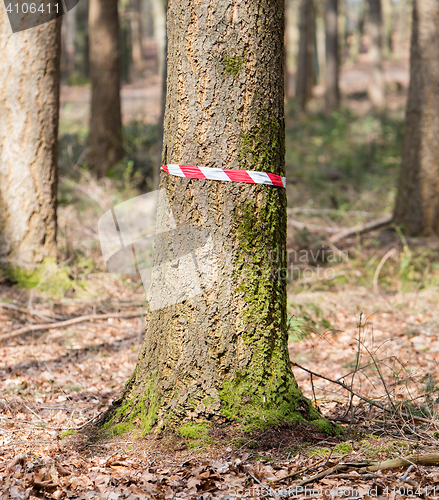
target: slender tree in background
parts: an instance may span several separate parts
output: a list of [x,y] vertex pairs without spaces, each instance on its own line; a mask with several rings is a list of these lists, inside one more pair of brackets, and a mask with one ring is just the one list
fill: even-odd
[[382,38],[383,26],[381,0],[368,0],[369,4],[369,16],[368,29],[370,36],[369,58],[370,64],[371,80],[368,89],[369,98],[374,108],[378,111],[382,110],[385,105],[385,84],[382,60]]
[[286,24],[285,35],[286,64],[285,67],[286,79],[285,77],[286,85],[285,92],[287,99],[294,91],[291,82],[291,75],[296,71],[299,40],[298,20],[299,0],[286,0],[285,7]]
[[90,72],[92,87],[89,146],[89,160],[91,168],[96,172],[98,176],[102,176],[124,156],[122,133],[120,90],[120,44],[119,21],[117,0],[90,0],[89,7],[89,30]]
[[154,168],[153,183],[156,188],[159,184],[160,174],[160,165],[164,162],[163,153],[163,134],[166,98],[167,82],[167,43],[166,24],[168,0],[151,0],[153,17],[154,33],[154,37],[156,42],[158,66],[158,73],[161,79],[161,109],[158,127],[159,127],[158,142],[160,146],[158,161]]
[[396,48],[396,55],[398,59],[404,58],[409,42],[409,35],[411,31],[411,14],[409,6],[412,0],[399,0],[398,13],[398,42]]
[[133,61],[132,70],[132,79],[137,79],[142,77],[144,69],[143,48],[142,50],[143,34],[142,11],[142,0],[131,0],[129,14],[130,18],[132,51],[132,63]]
[[410,82],[407,107],[401,169],[394,218],[395,223],[402,226],[410,235],[439,235],[439,142],[437,137],[439,128],[439,32],[437,28],[439,24],[439,3],[435,0],[414,0],[410,69]]
[[56,232],[57,226],[56,209],[58,144],[59,92],[61,40],[61,21],[57,20],[17,33],[13,35],[3,1],[0,5],[0,260],[17,265],[32,265],[40,262],[46,257],[56,257]]
[[315,11],[314,0],[301,0],[299,18],[299,48],[297,64],[296,85],[296,97],[302,110],[306,109],[308,103],[312,97],[312,91],[314,83],[314,62],[315,36]]
[[[105,417],[109,425],[122,421],[142,421],[144,433],[154,426],[181,425],[184,421],[209,419],[213,421],[236,420],[257,426],[301,419],[324,421],[300,392],[291,370],[287,346],[286,287],[278,272],[286,267],[286,190],[270,186],[178,178],[162,173],[161,188],[166,190],[178,226],[198,226],[210,232],[216,247],[221,250],[215,283],[200,296],[149,313],[145,337],[136,368],[122,395]],[[198,3],[190,0],[170,0],[168,10],[168,77],[163,158],[167,163],[262,171],[285,175],[284,89],[284,0],[222,0]]]
[[327,0],[325,13],[326,35],[326,92],[325,96],[326,107],[326,111],[330,113],[338,109],[340,101],[339,78],[339,65],[338,42],[338,25],[337,20],[338,4],[338,0]]
[[393,56],[393,4],[392,0],[381,0],[382,4],[383,28],[383,51],[386,59],[390,60]]
[[76,21],[77,9],[76,8],[68,12],[64,17],[63,24],[62,29],[63,27],[65,55],[66,64],[65,68],[68,74],[72,74],[75,69],[75,43],[76,25]]

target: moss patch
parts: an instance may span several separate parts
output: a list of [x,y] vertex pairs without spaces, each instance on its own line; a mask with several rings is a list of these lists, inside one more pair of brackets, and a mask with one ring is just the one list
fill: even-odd
[[223,56],[222,65],[224,72],[227,76],[237,76],[241,71],[244,65],[244,57],[235,55],[233,56],[227,55]]
[[37,267],[32,269],[21,267],[10,267],[7,272],[8,278],[17,283],[18,288],[27,289],[33,289],[38,287],[38,290],[51,296],[60,298],[64,296],[66,292],[72,288],[73,282],[69,275],[69,268],[63,265],[58,266],[53,258],[47,258]]
[[[137,397],[129,398],[123,396],[119,401],[125,401],[118,406],[117,401],[104,418],[105,422],[102,427],[102,431],[106,431],[109,436],[115,436],[132,431],[139,432],[142,436],[148,434],[156,422],[158,409],[160,408],[160,397],[157,389],[157,385],[154,377],[150,377],[145,385],[142,398]],[[127,382],[125,390],[128,391],[136,376],[136,369]]]
[[[220,394],[222,413],[230,420],[241,421],[245,430],[310,421],[327,434],[339,434],[339,430],[319,414],[302,394],[292,373],[287,346],[287,306],[286,281],[282,274],[286,267],[286,190],[265,186],[255,186],[250,200],[237,207],[234,214],[239,242],[239,248],[235,264],[235,277],[239,283],[238,288],[243,300],[242,321],[245,329],[242,334],[243,341],[248,347],[249,358],[245,369],[224,381]],[[282,121],[262,111],[255,126],[247,132],[242,134],[239,158],[241,168],[275,173],[283,176],[284,138]]]
[[76,434],[77,432],[76,430],[72,429],[67,429],[61,433],[59,437],[61,440],[68,437]]

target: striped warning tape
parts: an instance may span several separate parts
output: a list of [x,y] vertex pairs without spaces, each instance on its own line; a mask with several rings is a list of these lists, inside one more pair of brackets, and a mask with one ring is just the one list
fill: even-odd
[[237,182],[264,184],[282,187],[286,187],[286,178],[275,174],[262,172],[242,170],[232,169],[224,169],[216,168],[169,164],[161,167],[163,171],[175,176],[202,179]]

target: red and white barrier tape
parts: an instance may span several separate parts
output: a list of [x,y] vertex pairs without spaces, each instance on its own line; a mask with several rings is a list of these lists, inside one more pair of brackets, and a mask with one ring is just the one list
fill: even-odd
[[160,167],[167,173],[175,176],[202,179],[237,182],[265,184],[275,186],[286,187],[286,178],[275,174],[262,172],[231,169],[225,169],[206,167],[179,165],[170,164]]

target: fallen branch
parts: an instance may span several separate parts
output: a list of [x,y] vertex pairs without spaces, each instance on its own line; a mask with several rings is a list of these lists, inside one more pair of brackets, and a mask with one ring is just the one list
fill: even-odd
[[46,324],[34,325],[30,325],[0,336],[0,342],[6,340],[32,332],[67,327],[74,324],[99,320],[103,320],[111,318],[121,318],[125,319],[141,317],[145,315],[143,311],[142,313],[132,314],[114,314],[92,315],[87,315],[70,319],[65,321],[55,322]]
[[[31,310],[27,308],[17,306],[13,304],[8,303],[0,302],[0,307],[20,312],[24,314],[25,314],[33,316],[38,317],[46,321],[54,321],[49,317],[44,315],[35,310]],[[60,317],[54,316],[55,319],[61,319]]]
[[288,223],[292,225],[294,227],[300,230],[307,229],[311,230],[316,231],[331,233],[337,233],[337,235],[340,231],[340,228],[336,227],[329,227],[316,225],[314,224],[301,222],[291,218],[288,218]]
[[372,217],[375,215],[371,212],[365,211],[348,211],[337,209],[317,209],[302,207],[296,207],[287,209],[287,214],[289,215],[295,213],[306,213],[314,215],[336,215],[351,216]]
[[335,472],[344,472],[354,468],[361,474],[368,473],[380,470],[387,470],[394,469],[406,466],[419,465],[439,465],[439,453],[428,453],[423,455],[413,454],[405,458],[400,458],[377,462],[340,463],[315,475],[294,484],[295,487],[302,486],[322,479]]
[[350,228],[343,229],[335,234],[329,238],[329,242],[334,244],[343,239],[347,237],[358,233],[359,234],[374,230],[387,225],[392,222],[393,216],[391,215],[386,215],[386,216],[376,220],[367,223],[359,224]]
[[[312,371],[294,362],[290,362],[292,366],[295,366],[314,376],[318,377],[340,386],[355,396],[373,406],[383,411],[390,413],[394,413],[394,411],[390,409],[386,408],[381,404],[362,395],[354,390],[346,384],[338,380],[335,380],[325,376]],[[433,420],[402,412],[398,413],[403,417],[429,424],[431,424]]]

